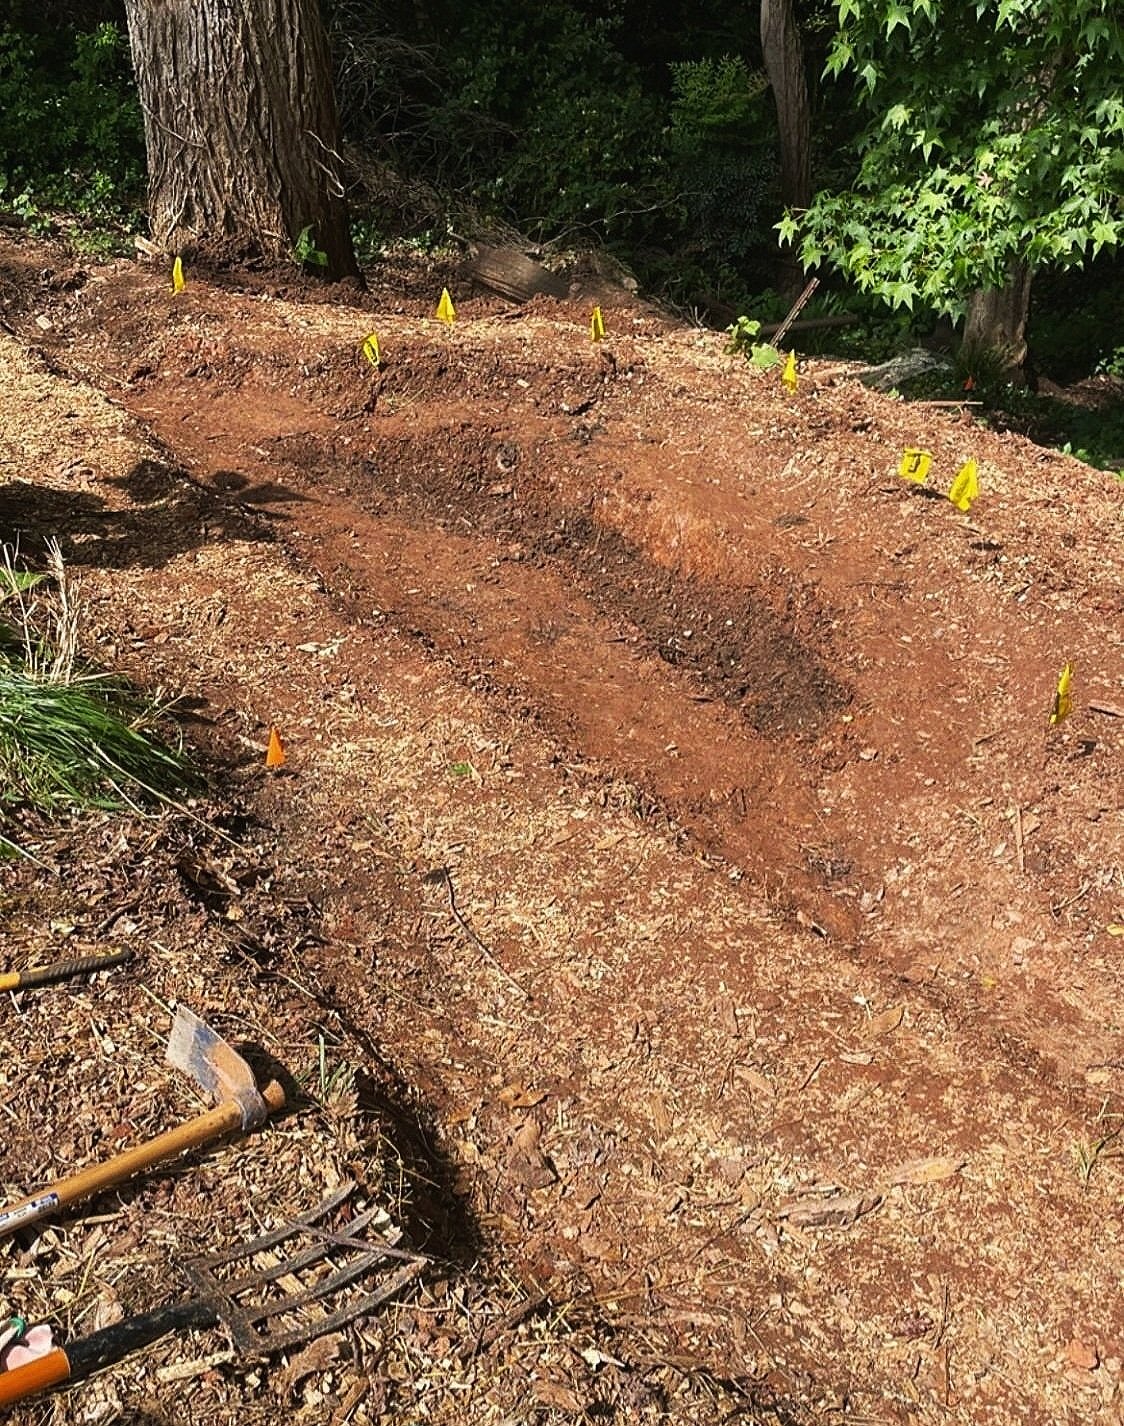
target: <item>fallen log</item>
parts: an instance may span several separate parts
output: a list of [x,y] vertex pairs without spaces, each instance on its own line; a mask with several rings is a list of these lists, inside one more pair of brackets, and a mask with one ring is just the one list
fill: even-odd
[[[859,319],[853,314],[837,314],[806,318],[798,318],[788,328],[789,332],[845,327],[855,325]],[[781,327],[783,322],[761,324],[759,336],[766,337],[774,335]]]
[[474,245],[475,251],[462,269],[465,275],[474,282],[512,301],[520,303],[540,294],[566,298],[569,292],[569,286],[565,279],[515,249]]

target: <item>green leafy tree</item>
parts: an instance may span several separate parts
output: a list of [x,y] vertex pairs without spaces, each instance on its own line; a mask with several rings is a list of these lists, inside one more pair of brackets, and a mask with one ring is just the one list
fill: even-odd
[[838,28],[826,73],[851,79],[870,120],[860,139],[861,164],[850,192],[818,194],[807,213],[788,213],[780,228],[808,268],[827,261],[894,307],[924,305],[965,322],[965,344],[1003,351],[1012,368],[1022,363],[1032,274],[1044,266],[1074,266],[1121,243],[1124,230],[1124,37],[1118,0],[836,0]]
[[45,23],[20,28],[0,22],[0,204],[31,217],[40,207],[69,209],[97,217],[127,211],[138,202],[143,180],[144,147],[142,125],[128,61],[128,46],[122,29],[106,21],[88,31],[65,27],[50,30]]

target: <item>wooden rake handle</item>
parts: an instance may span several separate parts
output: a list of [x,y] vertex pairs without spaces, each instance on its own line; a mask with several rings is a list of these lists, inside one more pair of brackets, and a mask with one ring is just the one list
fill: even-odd
[[[243,1107],[236,1101],[225,1101],[212,1110],[182,1124],[101,1164],[97,1164],[59,1181],[49,1188],[0,1210],[0,1237],[40,1220],[59,1209],[87,1198],[136,1174],[185,1152],[214,1142],[242,1126]],[[269,1114],[279,1111],[285,1104],[285,1091],[277,1081],[271,1081],[261,1092]]]

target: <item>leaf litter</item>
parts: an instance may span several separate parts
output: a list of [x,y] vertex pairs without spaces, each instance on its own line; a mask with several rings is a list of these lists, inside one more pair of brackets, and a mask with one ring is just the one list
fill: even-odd
[[[3,373],[44,400],[43,426],[21,432],[43,491],[97,489],[124,560],[90,547],[99,639],[129,666],[202,693],[210,722],[197,731],[225,773],[227,795],[197,822],[112,816],[60,831],[30,828],[32,850],[63,879],[29,866],[3,868],[7,929],[22,956],[56,953],[51,921],[74,927],[67,940],[102,949],[109,939],[144,951],[138,974],[18,1008],[4,1028],[11,1130],[6,1191],[95,1155],[197,1107],[158,1063],[167,1007],[177,997],[292,1070],[305,1098],[269,1133],[152,1180],[100,1209],[99,1220],[71,1219],[0,1255],[6,1291],[42,1316],[83,1331],[94,1312],[151,1303],[155,1279],[219,1231],[249,1236],[265,1211],[287,1213],[344,1175],[357,1178],[444,1273],[384,1319],[348,1331],[338,1355],[286,1382],[283,1364],[243,1372],[200,1338],[93,1383],[81,1409],[108,1417],[154,1395],[188,1421],[571,1418],[578,1411],[684,1421],[751,1411],[764,1420],[856,1419],[904,1410],[941,1420],[951,1404],[966,1421],[1031,1402],[1061,1420],[1088,1389],[1065,1376],[1078,1314],[1110,1345],[1121,1334],[1110,1306],[1121,1244],[1105,1209],[1119,1170],[1110,1162],[1083,1192],[1068,1157],[1069,1092],[1033,1067],[1041,1031],[1009,1016],[997,1032],[978,988],[932,967],[960,953],[948,941],[951,899],[936,915],[918,878],[921,853],[885,862],[868,905],[891,958],[899,947],[906,970],[918,963],[918,929],[944,938],[923,975],[903,978],[828,930],[850,892],[796,910],[708,836],[695,804],[723,808],[705,793],[654,782],[623,754],[581,743],[591,725],[556,717],[543,684],[529,720],[504,689],[499,647],[478,663],[456,659],[422,609],[413,616],[380,594],[349,605],[346,582],[325,598],[324,574],[345,567],[345,549],[297,505],[283,543],[249,504],[236,508],[173,472],[162,475],[160,524],[148,523],[151,496],[105,480],[128,475],[152,450],[119,409],[68,381],[58,389],[15,349]],[[660,420],[659,402],[687,370],[707,420],[729,402],[731,379],[714,346],[641,313],[619,342],[634,410]],[[867,429],[901,451],[902,413],[868,393],[816,385],[814,363],[789,407],[757,417],[780,440],[825,441],[822,466],[850,469],[830,446],[831,423],[860,404]],[[244,300],[197,283],[175,336],[149,321],[165,361],[191,361],[210,342],[204,399],[219,398]],[[255,322],[271,324],[280,373],[305,339],[341,352],[346,312],[253,302]],[[564,310],[531,304],[519,379],[573,407],[565,365],[529,347],[556,343]],[[860,747],[878,747],[879,758],[848,758],[830,732],[815,755],[824,759],[826,807],[847,791],[848,768],[869,780],[899,765],[892,738],[863,729]],[[458,380],[506,379],[460,301]],[[125,321],[138,296],[111,274],[88,295],[127,346]],[[61,468],[47,457],[68,427],[50,402],[78,410],[90,465]],[[697,513],[670,529],[684,565],[705,573],[710,526]],[[262,749],[270,723],[283,714],[288,762],[267,782],[241,742]],[[422,881],[432,867],[449,867],[458,908],[509,984]],[[422,320],[383,323],[381,339],[416,343],[415,402],[428,382]],[[693,756],[690,736],[652,729],[669,780]],[[854,1001],[902,1010],[872,1040],[854,1020]],[[354,398],[343,358],[316,367],[323,391]],[[285,663],[288,640],[339,650],[295,672]],[[1112,1345],[1084,1372],[1109,1411]],[[1005,499],[1002,442],[975,510]],[[636,510],[653,536],[665,514],[657,485]],[[1003,1246],[984,1268],[964,1257],[964,1239]],[[156,412],[168,393],[141,377],[135,404]],[[649,710],[677,695],[651,664]],[[1044,1230],[1043,1202],[1065,1215],[1065,1240]],[[184,1382],[152,1386],[154,1370],[192,1366]],[[927,1315],[933,1341],[889,1330]],[[949,417],[930,445],[955,449],[961,433]],[[1045,1323],[1055,1356],[1046,1359],[1026,1322]],[[1045,851],[1041,826],[1026,848],[1028,875]],[[945,848],[939,819],[927,822],[943,875]],[[1077,555],[1055,584],[1060,599],[1078,576]],[[350,565],[353,596],[369,590],[365,566]],[[448,582],[449,619],[471,648]],[[995,798],[996,816],[1033,796]],[[1110,898],[1059,915],[1101,914]],[[57,314],[63,341],[78,312]],[[238,399],[254,417],[252,381]]]

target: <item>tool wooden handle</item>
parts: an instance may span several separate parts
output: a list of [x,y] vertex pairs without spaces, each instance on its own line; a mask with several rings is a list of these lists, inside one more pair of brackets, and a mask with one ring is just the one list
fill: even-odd
[[26,1364],[8,1371],[0,1371],[0,1407],[12,1404],[34,1394],[66,1381],[70,1376],[70,1363],[65,1351],[56,1348],[44,1356]]
[[[58,1208],[83,1200],[104,1189],[120,1183],[135,1174],[191,1149],[211,1143],[242,1125],[242,1107],[236,1101],[226,1101],[213,1109],[153,1139],[59,1181],[49,1189],[0,1210],[0,1236],[47,1216]],[[285,1106],[285,1091],[279,1083],[271,1081],[261,1093],[270,1114]]]
[[63,980],[114,967],[130,959],[133,953],[130,949],[122,949],[105,955],[94,955],[21,971],[0,974],[0,992],[10,990],[55,984]]

